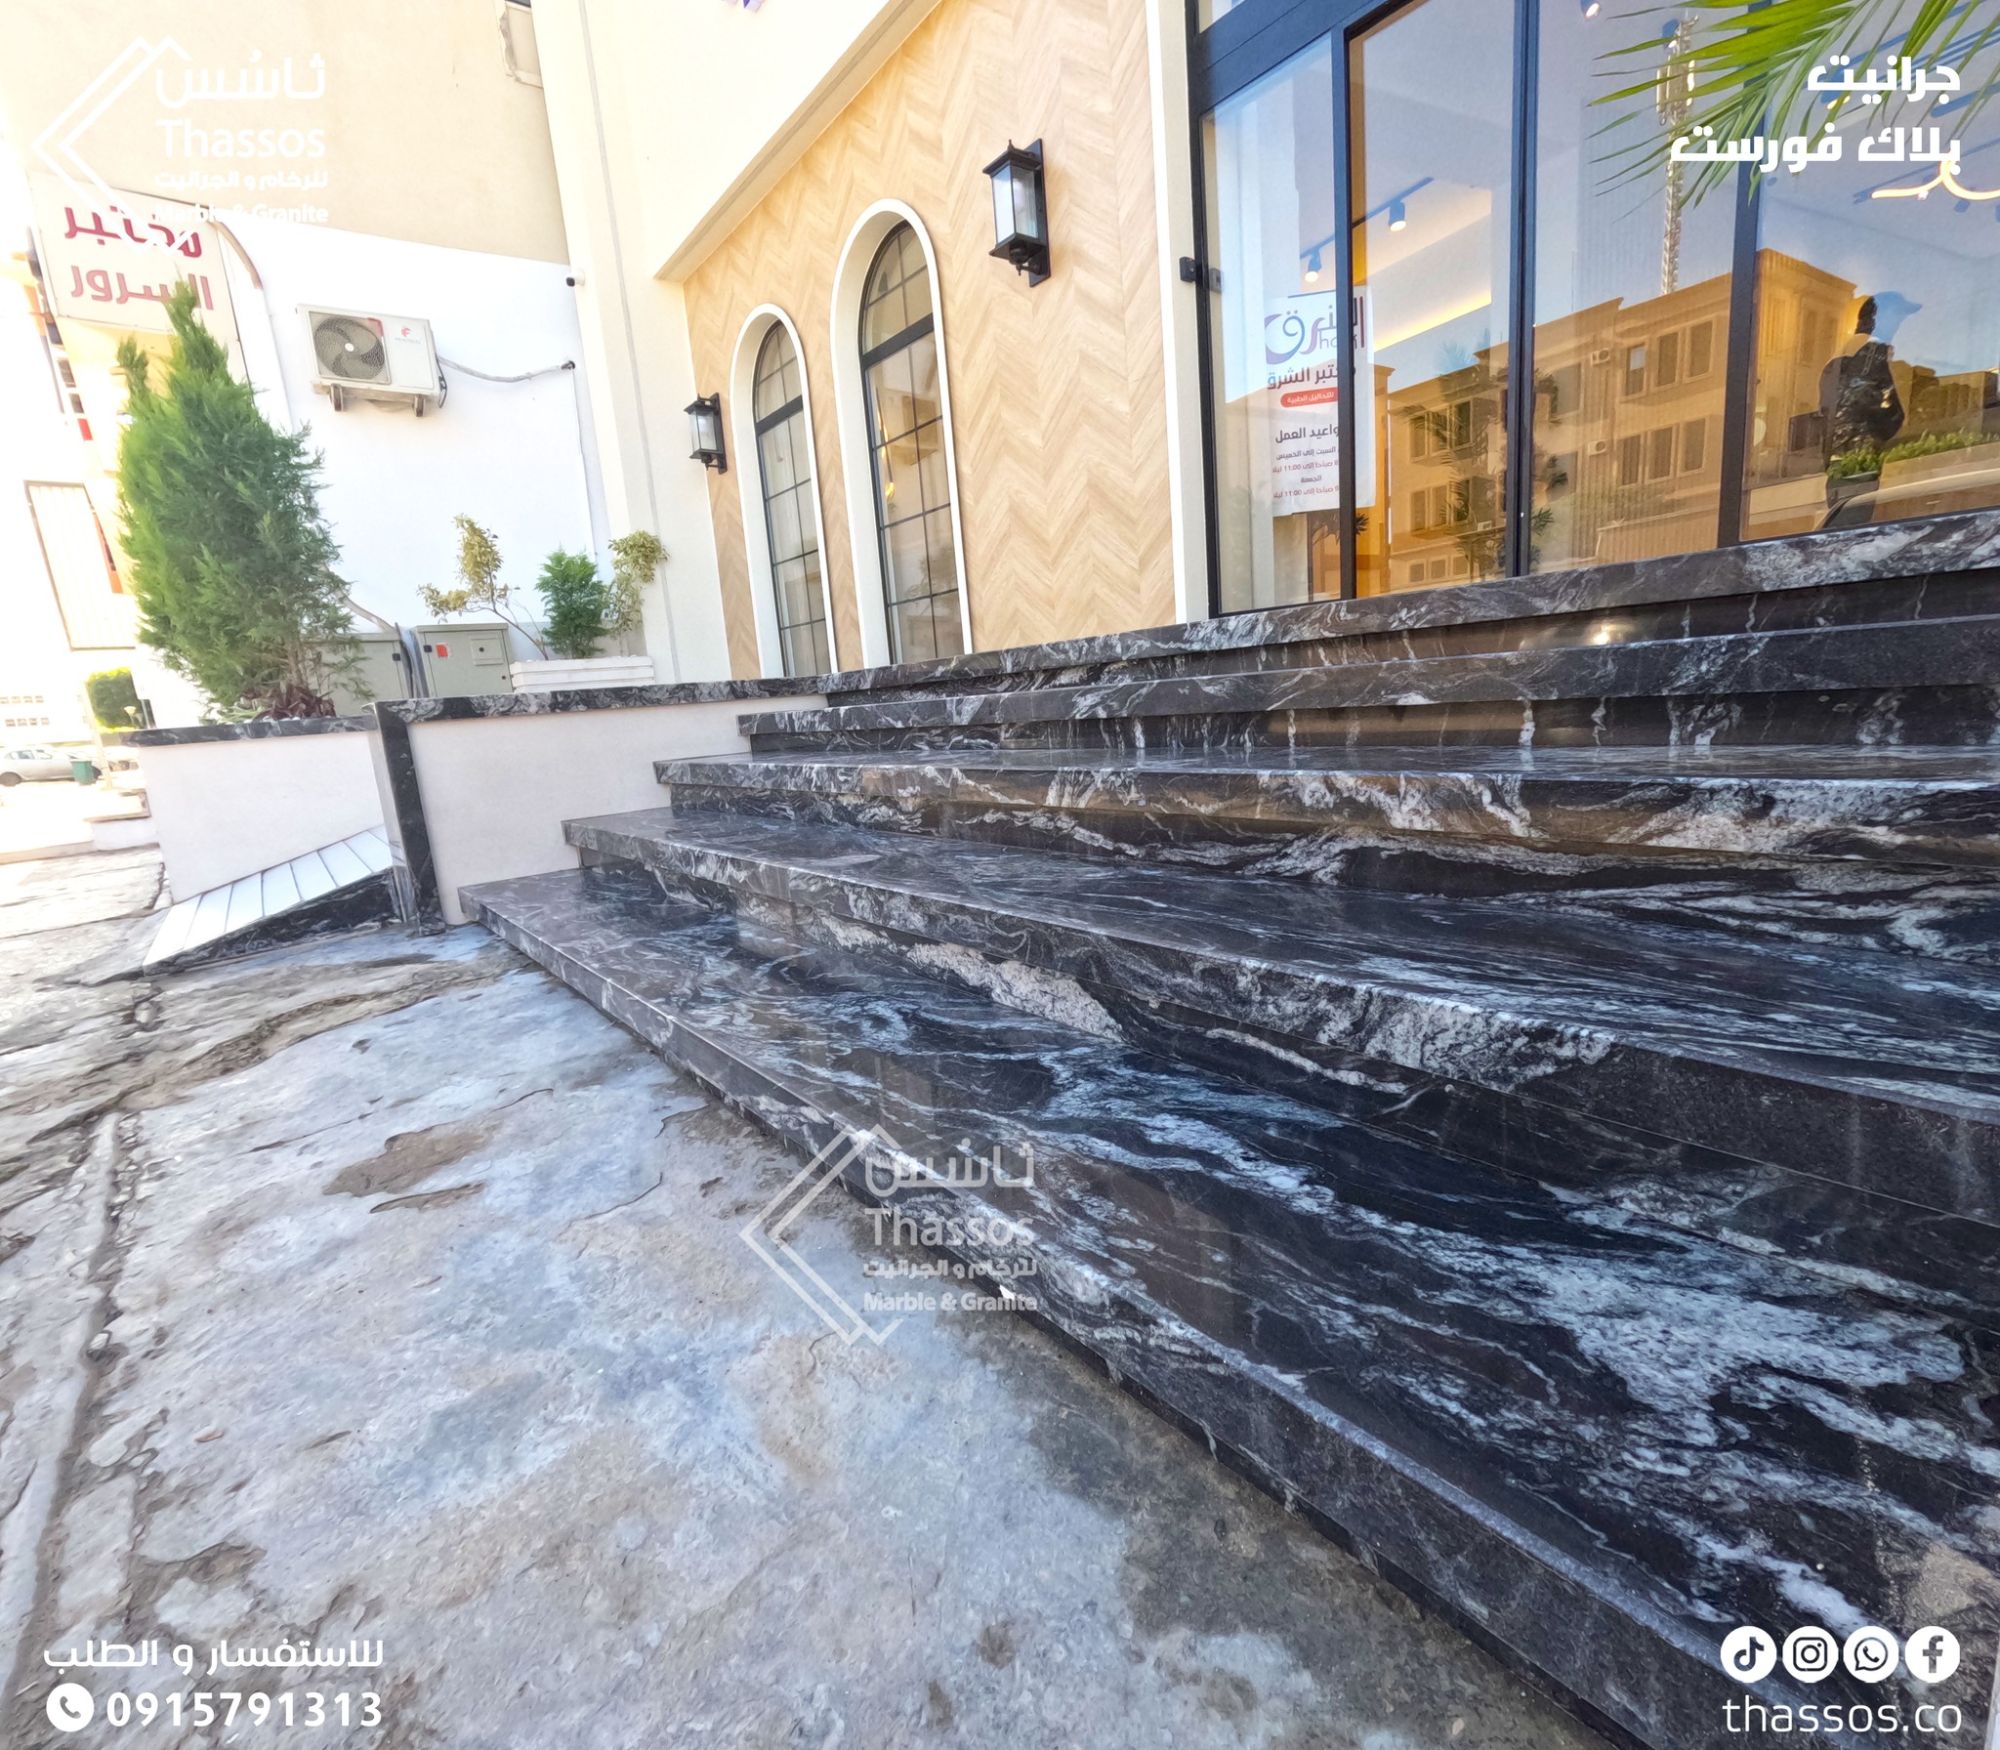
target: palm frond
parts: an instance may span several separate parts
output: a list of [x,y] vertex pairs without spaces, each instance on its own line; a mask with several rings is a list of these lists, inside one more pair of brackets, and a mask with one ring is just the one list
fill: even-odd
[[[1914,120],[1938,123],[1959,137],[2000,88],[2000,68],[1978,66],[2000,42],[2000,8],[1977,0],[1923,0],[1903,26],[1908,0],[1665,0],[1624,15],[1627,19],[1668,19],[1680,27],[1677,34],[1655,35],[1604,54],[1606,90],[1593,101],[1617,112],[1599,135],[1637,119],[1638,107],[1652,101],[1664,77],[1686,78],[1691,88],[1687,128],[1707,127],[1717,140],[1809,134],[1842,116],[1851,99],[1824,100],[1807,85],[1814,69],[1845,53],[1858,65],[1876,63],[1892,52],[1918,63],[1957,67],[1966,89],[1949,103],[1897,93],[1872,112],[1878,127]],[[1636,138],[1600,153],[1608,185],[1650,176],[1665,164],[1673,140],[1658,129],[1642,129]],[[1703,162],[1690,180],[1688,198],[1693,202],[1734,180],[1734,164]]]

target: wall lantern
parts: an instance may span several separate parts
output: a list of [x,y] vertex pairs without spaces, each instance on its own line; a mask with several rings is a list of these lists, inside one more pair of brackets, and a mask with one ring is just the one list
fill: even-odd
[[719,473],[728,472],[722,427],[721,399],[718,392],[692,401],[685,410],[690,419],[691,457]]
[[1018,272],[1026,272],[1032,287],[1050,278],[1050,249],[1042,143],[1039,139],[1026,148],[1016,147],[1010,140],[1006,150],[983,170],[991,181],[996,243],[990,254],[1010,262]]

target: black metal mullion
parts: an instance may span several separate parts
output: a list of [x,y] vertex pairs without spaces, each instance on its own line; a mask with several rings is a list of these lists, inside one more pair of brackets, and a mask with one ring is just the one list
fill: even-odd
[[1354,599],[1358,585],[1357,445],[1360,440],[1356,417],[1354,322],[1359,306],[1354,280],[1353,213],[1354,145],[1350,135],[1352,112],[1350,85],[1351,53],[1349,32],[1334,34],[1333,102],[1335,283],[1342,297],[1336,340],[1336,362],[1339,517],[1339,592],[1342,599]]
[[[1207,164],[1205,125],[1210,110],[1194,95],[1191,82],[1190,122],[1193,235],[1194,256],[1182,265],[1183,279],[1192,277],[1197,301],[1196,335],[1200,440],[1203,473],[1205,592],[1209,617],[1220,614],[1221,550],[1219,521],[1217,415],[1215,403],[1213,313],[1209,263]],[[1191,53],[1198,38],[1196,21],[1198,0],[1186,0]]]
[[1523,574],[1532,568],[1531,527],[1533,508],[1534,335],[1533,320],[1539,64],[1539,0],[1516,0],[1513,141],[1514,216],[1509,281],[1510,297],[1505,445],[1507,450],[1503,480],[1503,544],[1500,569],[1503,576]]
[[931,335],[935,328],[935,317],[933,311],[872,348],[863,351],[861,361],[864,371]]
[[1743,501],[1753,402],[1757,327],[1757,254],[1761,193],[1751,166],[1739,166],[1732,254],[1730,302],[1725,349],[1723,424],[1719,458],[1720,480],[1716,537],[1718,546],[1732,546],[1743,541]]
[[803,396],[794,398],[779,409],[758,419],[754,425],[754,433],[760,437],[771,429],[803,411]]

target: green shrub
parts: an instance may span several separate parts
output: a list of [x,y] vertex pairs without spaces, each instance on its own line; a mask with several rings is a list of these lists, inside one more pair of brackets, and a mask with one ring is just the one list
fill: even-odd
[[610,593],[590,556],[558,549],[549,555],[536,586],[545,604],[545,637],[548,647],[559,657],[578,659],[594,656],[598,642],[608,634],[607,617],[611,606]]
[[542,657],[548,654],[543,641],[513,614],[511,586],[499,578],[502,556],[496,539],[490,531],[462,512],[453,519],[459,535],[457,566],[460,583],[455,590],[420,584],[417,594],[429,612],[442,616],[455,616],[479,609],[492,613],[521,636]]
[[86,680],[86,690],[95,720],[101,729],[125,730],[143,726],[143,711],[130,668],[118,668],[91,674]]
[[1991,435],[1980,431],[1957,431],[1931,434],[1898,442],[1885,449],[1881,459],[1884,464],[1962,450],[1995,441]]
[[642,623],[643,594],[668,556],[663,544],[650,531],[638,530],[610,541],[609,546],[613,561],[613,573],[609,588],[607,630],[622,635],[638,631]]
[[1888,464],[1954,452],[1998,441],[1993,435],[1979,431],[1957,431],[1930,434],[1902,440],[1882,449],[1872,445],[1861,445],[1831,458],[1826,471],[1830,478],[1839,479],[1878,474]]

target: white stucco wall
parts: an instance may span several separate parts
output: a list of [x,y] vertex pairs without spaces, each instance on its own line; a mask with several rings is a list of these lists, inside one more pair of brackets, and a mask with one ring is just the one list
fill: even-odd
[[648,605],[644,642],[662,681],[719,679],[731,673],[707,476],[688,459],[686,403],[725,385],[695,381],[681,279],[763,194],[930,11],[937,0],[816,0],[809,6],[650,5],[641,0],[540,0],[534,11],[551,139],[594,388],[611,518],[620,528],[650,527],[671,552],[660,599]]
[[148,795],[171,894],[179,900],[382,824],[370,746],[374,736],[365,732],[335,732],[243,740],[210,741],[134,749]]
[[[320,497],[341,548],[340,567],[360,605],[406,626],[431,620],[416,594],[419,585],[455,583],[455,513],[465,513],[495,532],[506,560],[502,576],[520,592],[519,618],[539,617],[533,583],[547,554],[558,546],[591,552],[605,563],[604,541],[626,530],[607,525],[576,306],[565,265],[268,220],[243,220],[232,225],[263,286],[232,256],[229,269],[247,370],[267,417],[290,430],[306,424],[326,463]],[[313,387],[314,365],[302,305],[427,319],[441,360],[501,377],[544,370],[570,360],[578,366],[511,383],[487,382],[445,362],[448,402],[418,418],[405,405],[352,402],[340,413]]]
[[825,702],[815,695],[438,721],[411,725],[412,748],[446,921],[454,925],[468,921],[457,899],[461,886],[575,867],[578,854],[563,840],[562,823],[568,819],[664,806],[668,797],[653,778],[653,763],[660,759],[748,751],[737,721],[745,712],[813,708]]

